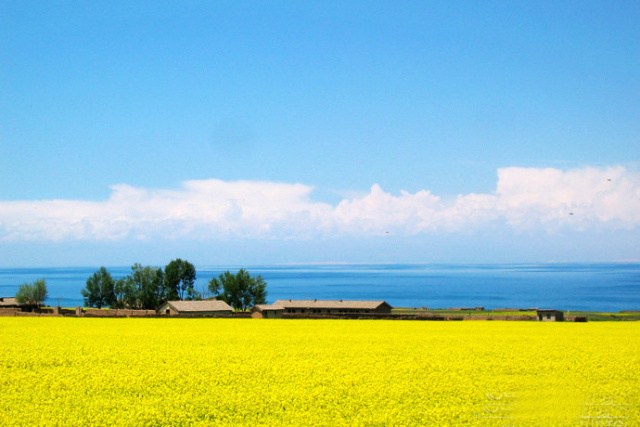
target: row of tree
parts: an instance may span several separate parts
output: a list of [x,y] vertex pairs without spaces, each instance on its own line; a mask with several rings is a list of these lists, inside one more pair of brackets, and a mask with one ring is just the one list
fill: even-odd
[[[123,278],[115,280],[103,266],[88,279],[82,292],[85,307],[106,307],[122,309],[149,309],[156,310],[167,301],[182,300],[202,300],[207,296],[195,289],[196,269],[189,261],[177,259],[170,262],[164,269],[134,264],[130,274]],[[261,276],[251,277],[246,270],[241,269],[235,275],[227,271],[209,282],[208,289],[212,297],[225,301],[235,309],[244,310],[256,304],[266,303],[266,283]]]

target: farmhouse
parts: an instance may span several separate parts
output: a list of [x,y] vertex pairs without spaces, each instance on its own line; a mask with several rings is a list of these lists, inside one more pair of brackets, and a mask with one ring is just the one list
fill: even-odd
[[16,298],[14,297],[0,297],[0,308],[19,308],[21,307]]
[[555,310],[551,309],[538,309],[536,312],[539,321],[563,321],[564,319],[562,311]]
[[231,315],[233,308],[223,301],[217,300],[207,300],[205,301],[169,301],[163,304],[158,310],[158,314],[163,314],[171,316],[176,315],[190,315],[194,316],[217,315]]
[[12,297],[0,297],[0,316],[15,316],[17,312],[22,311],[22,306],[17,302],[16,298]]
[[284,314],[306,314],[311,315],[334,314],[336,315],[350,313],[390,313],[392,307],[384,301],[322,300],[279,300],[270,305],[256,305],[251,310],[252,318],[280,318]]

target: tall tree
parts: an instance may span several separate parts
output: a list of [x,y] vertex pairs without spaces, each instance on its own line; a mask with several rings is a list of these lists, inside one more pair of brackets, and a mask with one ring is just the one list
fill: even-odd
[[30,284],[28,283],[21,284],[16,294],[16,299],[19,304],[24,305],[37,306],[37,307],[41,306],[48,297],[48,293],[45,279],[39,279]]
[[115,298],[116,300],[114,308],[123,309],[128,306],[128,302],[127,298],[132,294],[127,278],[121,278],[116,280],[114,288]]
[[101,308],[105,306],[116,307],[115,281],[105,267],[102,267],[86,280],[86,288],[81,291],[84,298],[84,303],[85,307],[94,307]]
[[196,271],[194,266],[189,262],[179,258],[171,261],[165,268],[164,275],[164,286],[166,290],[166,297],[168,300],[185,299],[189,300],[197,298],[198,293],[194,290],[194,285],[196,278]]
[[266,298],[267,294],[266,287],[266,283],[261,276],[251,277],[248,271],[244,269],[241,269],[234,275],[227,270],[217,278],[213,278],[209,283],[209,290],[217,297],[231,305],[234,309],[244,311],[254,305],[266,303]]
[[131,308],[146,309],[157,309],[164,301],[166,297],[163,284],[163,273],[162,269],[148,266],[144,267],[137,263],[132,266],[132,274],[125,279],[127,283],[125,288],[129,294],[128,300],[133,303]]
[[131,267],[132,271],[129,275],[116,281],[114,286],[115,308],[140,309],[157,309],[166,299],[166,295],[163,280],[164,277],[162,269],[148,266],[144,267],[137,263]]

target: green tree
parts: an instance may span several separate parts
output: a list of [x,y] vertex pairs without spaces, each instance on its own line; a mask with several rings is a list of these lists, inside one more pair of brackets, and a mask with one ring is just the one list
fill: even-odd
[[234,309],[244,311],[254,305],[266,303],[267,290],[266,289],[266,283],[261,276],[251,277],[247,270],[241,268],[235,275],[231,274],[228,270],[209,282],[209,290],[217,297],[231,305]]
[[24,305],[37,306],[37,307],[41,306],[48,297],[48,293],[45,279],[39,279],[30,284],[28,283],[21,284],[16,294],[16,299],[19,304]]
[[84,299],[84,303],[85,307],[94,307],[101,308],[105,306],[116,307],[115,281],[105,267],[102,267],[92,275],[86,282],[86,288],[81,291]]
[[131,267],[132,271],[129,275],[116,281],[114,287],[114,295],[115,299],[114,308],[139,309],[151,309],[155,310],[166,301],[166,296],[164,284],[164,275],[162,269],[148,266],[144,267],[137,263]]
[[127,297],[131,294],[126,278],[121,278],[116,280],[114,288],[115,300],[115,307],[113,308],[120,309],[124,309],[127,305]]
[[165,267],[164,274],[164,285],[167,299],[170,300],[196,299],[198,294],[194,289],[194,285],[196,278],[196,271],[194,266],[189,262],[179,258],[172,261]]
[[187,294],[185,298],[186,301],[200,301],[203,299],[203,295],[194,288],[188,288],[187,290]]
[[163,283],[163,273],[162,269],[148,266],[144,267],[137,263],[132,266],[132,273],[125,280],[125,284],[124,288],[126,296],[125,297],[127,308],[140,309],[152,309],[156,310],[166,299]]
[[118,308],[137,309],[139,308],[139,292],[133,280],[131,275],[130,275],[121,279],[116,282],[116,292],[119,296],[119,301]]

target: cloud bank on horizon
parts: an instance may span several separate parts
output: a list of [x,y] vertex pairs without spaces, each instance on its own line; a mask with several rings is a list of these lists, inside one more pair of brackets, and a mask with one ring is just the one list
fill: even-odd
[[499,169],[496,190],[489,194],[461,194],[450,201],[426,190],[410,193],[390,194],[375,183],[368,194],[344,199],[335,205],[312,200],[314,188],[308,185],[257,181],[240,181],[228,182],[216,179],[185,181],[179,190],[137,188],[124,184],[114,185],[109,199],[102,201],[57,200],[0,202],[0,240],[4,242],[46,242],[178,239],[213,240],[233,238],[292,239],[373,236],[390,234],[408,236],[428,234],[473,233],[481,229],[505,227],[517,231],[542,231],[550,233],[565,229],[576,231],[635,229],[640,228],[640,173],[619,166],[601,167],[587,167],[569,170],[513,167]]

